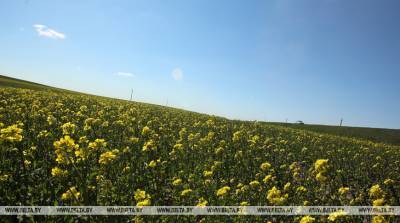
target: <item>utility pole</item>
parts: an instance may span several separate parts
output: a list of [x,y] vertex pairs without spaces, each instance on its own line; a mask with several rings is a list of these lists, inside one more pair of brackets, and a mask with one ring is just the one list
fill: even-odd
[[343,117],[342,119],[341,117],[340,126],[342,126],[343,121]]
[[166,100],[166,106],[168,106],[168,97]]
[[131,89],[131,92],[130,101],[132,101],[133,93],[133,89]]

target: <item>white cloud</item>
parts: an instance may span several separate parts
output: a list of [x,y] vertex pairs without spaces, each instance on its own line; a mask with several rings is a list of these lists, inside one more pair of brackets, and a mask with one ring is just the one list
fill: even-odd
[[179,68],[175,68],[172,72],[171,74],[174,79],[178,81],[182,80],[183,78],[183,71]]
[[133,77],[134,75],[134,74],[127,72],[117,72],[116,75],[120,76],[129,77]]
[[37,32],[39,36],[42,36],[54,39],[65,39],[66,37],[66,35],[62,33],[55,30],[51,29],[44,25],[38,24],[33,25],[33,26]]

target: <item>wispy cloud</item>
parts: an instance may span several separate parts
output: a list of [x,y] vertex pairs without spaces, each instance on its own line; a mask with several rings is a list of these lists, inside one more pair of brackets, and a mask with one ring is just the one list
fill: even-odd
[[33,25],[33,26],[37,32],[39,36],[42,36],[53,39],[65,39],[66,37],[67,36],[63,33],[59,32],[44,25],[38,24]]
[[127,72],[117,72],[116,75],[120,76],[129,77],[133,77],[134,75],[134,74]]
[[182,80],[184,75],[183,76],[183,71],[179,68],[175,68],[172,72],[171,74],[173,78],[177,81],[178,81]]

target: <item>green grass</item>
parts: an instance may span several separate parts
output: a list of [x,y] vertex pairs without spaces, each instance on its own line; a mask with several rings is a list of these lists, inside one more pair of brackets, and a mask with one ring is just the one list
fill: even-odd
[[297,129],[306,130],[315,132],[348,137],[367,140],[383,143],[395,145],[400,145],[400,129],[387,129],[379,128],[357,127],[339,126],[317,125],[306,124],[302,125],[301,124],[285,123],[271,123],[267,123],[269,124],[283,126],[292,128]]
[[0,75],[0,87],[7,87],[22,88],[36,90],[43,90],[56,89],[45,85],[40,84],[22,80],[9,77]]
[[[369,140],[375,142],[390,144],[395,145],[400,145],[400,129],[387,129],[377,128],[355,127],[345,127],[321,125],[309,125],[307,124],[303,125],[287,123],[278,123],[268,122],[268,124],[288,127],[296,129],[311,131],[319,133],[323,133],[340,136]],[[85,94],[81,93],[52,87],[41,84],[18,79],[0,75],[0,87],[8,87],[30,89],[34,90],[63,92],[77,94]]]

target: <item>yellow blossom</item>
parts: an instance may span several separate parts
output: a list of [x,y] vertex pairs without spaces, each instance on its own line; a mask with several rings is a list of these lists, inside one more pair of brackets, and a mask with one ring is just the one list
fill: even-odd
[[240,203],[240,206],[249,206],[250,205],[249,202],[245,201],[244,201]]
[[334,221],[333,222],[337,220],[342,218],[343,216],[347,215],[347,213],[341,210],[339,211],[337,211],[332,213],[328,216],[328,220],[330,221]]
[[152,168],[156,167],[157,163],[157,162],[153,160],[147,165]]
[[203,173],[204,177],[209,177],[213,175],[213,171],[204,171]]
[[369,193],[370,197],[373,198],[380,198],[382,197],[384,193],[382,189],[381,189],[379,184],[375,184],[377,185],[374,185],[370,188]]
[[268,175],[264,177],[263,181],[264,183],[268,183],[269,181],[273,180],[273,176],[272,175]]
[[16,123],[15,125],[7,126],[9,127],[0,130],[0,140],[11,142],[18,142],[22,141],[23,137],[22,134],[23,130],[21,128],[20,129]]
[[281,191],[274,186],[273,188],[268,191],[267,198],[270,203],[276,205],[282,205],[287,199],[288,198],[288,194],[282,195]]
[[379,198],[381,199],[377,199],[373,201],[373,206],[383,206],[385,203],[385,199],[383,198]]
[[285,184],[284,187],[284,191],[288,191],[290,189],[291,183],[289,182]]
[[147,199],[143,200],[137,203],[136,206],[142,207],[143,206],[150,206],[151,204],[151,200],[150,199]]
[[144,136],[149,134],[151,131],[151,130],[148,126],[144,126],[146,127],[143,127],[142,131],[142,135],[144,135]]
[[385,218],[383,217],[385,216],[374,216],[372,220],[372,223],[386,223],[387,222]]
[[156,148],[153,140],[148,140],[150,141],[147,141],[144,145],[142,149],[143,152],[152,151],[150,150],[155,150]]
[[102,164],[104,165],[109,163],[113,161],[117,158],[117,155],[119,151],[118,150],[114,150],[112,151],[108,151],[101,154],[98,162],[100,163],[98,164]]
[[181,196],[185,196],[189,195],[192,191],[191,189],[186,189],[181,192]]
[[209,201],[205,200],[202,196],[198,201],[199,202],[195,205],[201,207],[207,206],[208,202]]
[[76,187],[72,187],[64,193],[62,194],[61,199],[64,200],[79,200],[80,196],[80,192],[77,191]]
[[267,171],[269,168],[270,170],[271,164],[267,162],[265,162],[260,165],[260,169],[264,170],[262,171]]
[[305,216],[303,217],[302,217],[299,223],[313,223],[315,220],[316,219],[310,216]]
[[328,159],[318,159],[314,164],[314,169],[318,172],[322,172],[326,171],[328,164]]
[[52,176],[56,177],[61,176],[65,176],[68,172],[67,170],[63,170],[58,167],[54,167],[53,169],[52,167],[51,174]]
[[327,179],[327,177],[322,174],[324,173],[318,173],[316,176],[316,180],[322,183],[323,181],[324,183]]
[[255,180],[251,182],[250,181],[249,185],[254,188],[255,188],[261,185],[260,184],[257,180]]
[[105,148],[107,145],[106,141],[103,139],[97,139],[93,142],[90,142],[88,146],[88,148],[92,149],[93,150],[98,150],[102,148]]
[[300,186],[296,188],[296,192],[301,193],[307,192],[307,190],[304,186]]
[[177,186],[182,184],[182,179],[178,178],[176,179],[171,183],[175,186]]
[[216,191],[216,195],[220,197],[220,196],[224,196],[229,192],[231,188],[229,186],[225,186],[221,188]]
[[70,122],[66,122],[68,123],[63,124],[61,127],[64,135],[71,135],[75,133],[76,129],[76,125]]
[[346,195],[349,191],[350,190],[349,187],[342,187],[338,189],[339,194],[343,196],[344,195]]

